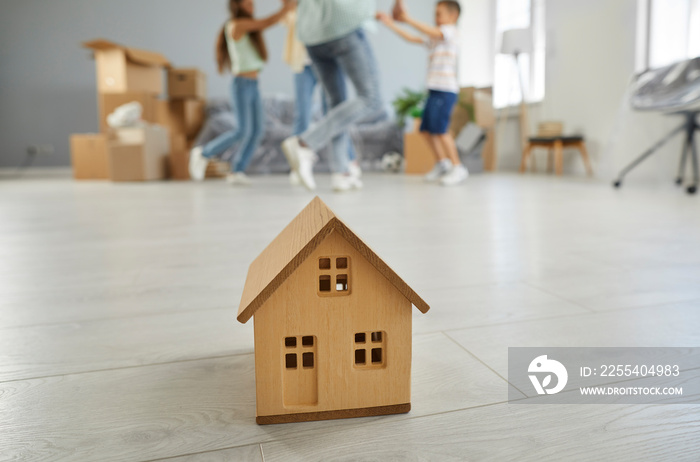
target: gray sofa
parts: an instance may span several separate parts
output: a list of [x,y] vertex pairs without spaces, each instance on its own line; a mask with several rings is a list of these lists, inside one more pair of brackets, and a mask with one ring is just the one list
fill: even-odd
[[[255,174],[289,173],[289,167],[280,147],[282,141],[292,135],[292,127],[294,115],[294,101],[290,98],[275,96],[263,98],[266,116],[266,132],[261,146],[256,153],[247,172]],[[363,169],[368,171],[381,170],[381,158],[388,152],[403,152],[403,132],[389,116],[387,110],[362,120],[351,129],[351,136]],[[236,120],[227,101],[211,101],[207,108],[207,120],[197,139],[197,144],[203,144],[213,139],[220,134],[236,127]],[[320,159],[315,168],[319,172],[329,172],[328,158],[330,153],[328,145],[318,153]],[[228,160],[235,155],[236,146],[222,155],[222,160]],[[318,120],[321,115],[320,103],[314,110],[314,120]]]

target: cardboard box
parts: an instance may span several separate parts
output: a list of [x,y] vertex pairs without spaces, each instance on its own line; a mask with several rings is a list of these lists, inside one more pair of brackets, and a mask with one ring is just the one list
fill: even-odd
[[225,178],[230,172],[230,165],[228,162],[216,161],[212,161],[208,164],[205,176],[205,178],[211,178],[209,179],[218,178]]
[[144,181],[161,180],[165,178],[167,158],[170,151],[170,135],[167,128],[155,125],[138,128],[127,128],[114,130],[110,133],[107,148],[109,164],[110,178],[114,181]]
[[173,180],[180,181],[185,181],[190,180],[189,169],[189,151],[183,150],[172,151],[168,157],[168,177]]
[[432,170],[436,162],[435,157],[430,146],[423,136],[416,131],[404,134],[404,145],[405,173],[411,175],[426,174]]
[[497,129],[493,128],[486,131],[486,141],[484,147],[482,151],[482,157],[484,165],[484,170],[489,171],[495,171],[497,166],[496,163],[496,130]]
[[[426,174],[434,167],[436,160],[428,143],[418,132],[404,134],[405,173],[410,175],[413,174]],[[484,170],[493,172],[496,168],[496,152],[495,129],[490,129],[486,131],[486,140],[482,151],[482,155]]]
[[107,40],[99,39],[82,44],[87,48],[94,50],[97,72],[97,85],[99,93],[121,93],[131,91],[138,91],[159,94],[163,93],[163,68],[169,66],[168,60],[160,54],[144,50],[125,47]]
[[471,107],[474,115],[474,122],[480,127],[487,130],[495,127],[496,119],[493,104],[492,88],[487,88],[464,87],[460,91],[458,101],[453,111],[451,122],[450,130],[456,138],[464,126],[468,123],[472,121],[471,111],[466,107]]
[[190,180],[189,169],[189,152],[187,139],[183,134],[171,133],[171,146],[170,153],[168,157],[168,170],[167,177],[175,180]]
[[142,119],[146,122],[153,124],[157,122],[156,111],[156,107],[157,99],[155,95],[145,92],[127,92],[123,93],[107,93],[98,95],[98,108],[100,127],[101,132],[106,133],[111,129],[107,124],[107,116],[113,112],[117,108],[125,104],[135,101],[140,103],[143,108]]
[[170,132],[171,151],[188,151],[188,141],[184,134],[178,133]]
[[172,99],[196,99],[205,100],[207,96],[206,91],[206,85],[207,79],[206,74],[195,68],[181,68],[179,69],[170,69],[168,72],[168,96]]
[[[457,137],[461,131],[472,119],[470,112],[473,112],[474,123],[486,131],[487,137],[482,153],[484,164],[485,171],[493,171],[496,167],[495,139],[496,119],[496,114],[493,104],[492,88],[481,88],[467,87],[461,89],[458,101],[453,112],[450,129],[452,134]],[[472,107],[472,111],[468,110],[466,106]]]
[[158,100],[156,104],[156,120],[158,124],[168,127],[172,133],[178,133],[183,134],[189,138],[196,136],[201,129],[205,119],[205,101],[196,99],[179,99],[177,100]]
[[70,140],[73,175],[76,180],[105,180],[109,178],[107,148],[107,137],[103,134],[76,134],[71,136]]

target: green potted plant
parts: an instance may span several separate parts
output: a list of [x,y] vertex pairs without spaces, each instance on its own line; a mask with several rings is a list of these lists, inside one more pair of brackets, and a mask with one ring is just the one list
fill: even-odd
[[392,103],[396,114],[397,124],[402,128],[406,128],[406,117],[418,118],[422,117],[423,109],[423,104],[427,97],[426,93],[422,91],[414,91],[407,88],[404,88],[400,94],[396,97]]
[[460,100],[458,103],[461,108],[465,110],[468,114],[469,120],[471,122],[475,122],[475,108],[473,104],[463,101]]

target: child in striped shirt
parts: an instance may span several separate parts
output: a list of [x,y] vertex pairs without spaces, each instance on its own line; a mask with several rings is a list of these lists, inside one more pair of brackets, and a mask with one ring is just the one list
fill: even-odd
[[448,132],[453,108],[458,99],[459,87],[457,72],[459,49],[459,38],[457,24],[461,11],[459,2],[451,0],[442,0],[437,3],[435,16],[436,26],[431,26],[416,20],[409,16],[405,9],[395,10],[394,15],[400,23],[402,21],[427,37],[426,38],[409,33],[397,25],[392,17],[385,13],[378,13],[377,18],[406,41],[428,46],[430,53],[427,86],[429,92],[420,129],[428,141],[436,158],[435,168],[426,177],[426,181],[433,182],[439,181],[443,186],[452,186],[464,182],[468,176],[468,171],[460,160],[453,136]]

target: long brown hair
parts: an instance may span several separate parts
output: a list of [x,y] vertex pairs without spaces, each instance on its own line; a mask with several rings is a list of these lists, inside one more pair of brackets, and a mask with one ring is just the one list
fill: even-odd
[[[228,43],[226,39],[226,27],[227,21],[222,28],[217,41],[216,50],[216,57],[219,73],[223,74],[232,67],[232,64],[228,47]],[[267,61],[268,54],[262,31],[255,31],[248,34],[253,45],[263,61]],[[232,19],[253,19],[252,15],[243,10],[240,5],[243,0],[229,0],[229,9]]]

